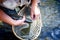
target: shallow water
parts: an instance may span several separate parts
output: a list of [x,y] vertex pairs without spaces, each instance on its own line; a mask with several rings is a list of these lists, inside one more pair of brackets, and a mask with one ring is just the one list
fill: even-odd
[[[40,3],[40,10],[41,10],[41,14],[42,14],[42,22],[43,22],[43,27],[42,27],[42,31],[40,35],[37,40],[60,40],[60,8],[59,7],[60,7],[60,3],[59,3],[59,0],[57,0],[56,2],[53,2],[49,4],[49,1],[48,0],[41,0],[41,3]],[[56,32],[57,33],[57,35],[54,34],[53,36],[52,33],[55,33]],[[54,0],[52,0],[52,1],[54,1]],[[55,29],[56,31],[54,31]],[[51,0],[50,1],[51,1]],[[48,2],[48,3],[47,3]],[[57,29],[57,30],[56,29]],[[59,31],[58,30],[59,30]],[[58,32],[57,31],[58,31]],[[54,37],[53,37],[54,36]]]

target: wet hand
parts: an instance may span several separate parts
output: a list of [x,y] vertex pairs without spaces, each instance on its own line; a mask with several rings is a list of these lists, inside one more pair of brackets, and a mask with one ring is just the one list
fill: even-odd
[[31,18],[35,20],[36,19],[40,16],[40,11],[38,7],[36,6],[32,6],[31,9]]
[[25,21],[25,16],[22,16],[24,17],[20,20],[16,20],[16,25],[21,25],[19,26],[26,24],[24,21]]

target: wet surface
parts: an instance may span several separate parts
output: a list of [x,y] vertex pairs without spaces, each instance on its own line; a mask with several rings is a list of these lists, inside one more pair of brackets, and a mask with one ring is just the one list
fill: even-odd
[[[60,36],[59,38],[60,34],[60,7],[59,9],[60,5],[60,4],[58,0],[57,1],[55,0],[49,0],[51,1],[47,0],[41,0],[40,7],[42,16],[42,20],[43,24],[42,31],[38,39],[39,40],[60,40]],[[56,31],[56,29],[57,29],[57,30]],[[56,33],[57,33],[57,34],[56,35]],[[58,35],[58,36],[57,37],[57,35]]]

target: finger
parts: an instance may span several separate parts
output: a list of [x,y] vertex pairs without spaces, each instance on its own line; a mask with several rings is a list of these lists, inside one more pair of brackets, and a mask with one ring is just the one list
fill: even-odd
[[36,20],[38,17],[38,15],[36,15],[35,18]]
[[28,24],[23,22],[19,25],[23,26],[22,25]]
[[35,20],[39,18],[39,15],[35,15]]
[[24,15],[22,21],[25,21],[26,18],[25,17]]

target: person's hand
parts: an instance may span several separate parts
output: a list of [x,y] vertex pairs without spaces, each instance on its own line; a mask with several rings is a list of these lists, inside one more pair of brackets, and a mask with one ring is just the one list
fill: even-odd
[[19,26],[26,24],[24,21],[25,21],[25,16],[22,16],[24,17],[20,20],[16,20],[16,25],[21,25]]
[[38,7],[37,6],[33,6],[32,4],[31,11],[31,18],[33,19],[37,19],[40,15],[40,11]]
[[17,20],[11,18],[11,17],[1,10],[0,11],[0,20],[4,22],[13,26],[23,25],[26,24],[25,21],[25,16],[22,16],[24,17],[20,20],[21,19]]

